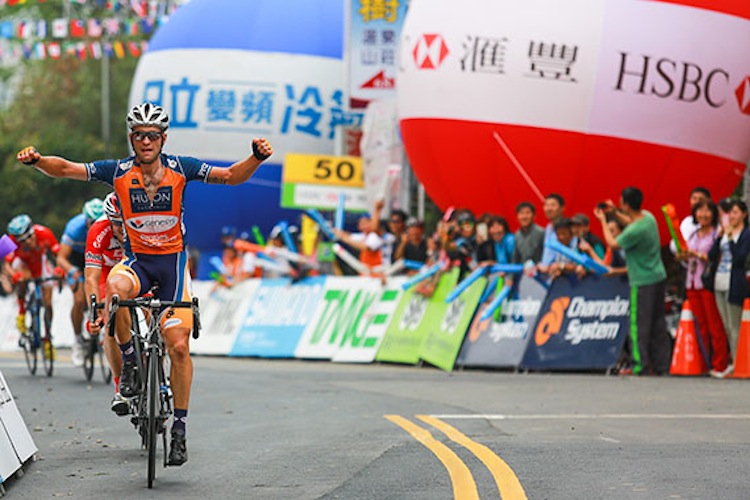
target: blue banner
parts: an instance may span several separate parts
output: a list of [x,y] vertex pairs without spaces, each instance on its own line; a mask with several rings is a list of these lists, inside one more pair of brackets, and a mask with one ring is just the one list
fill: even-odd
[[555,370],[587,370],[611,368],[616,364],[629,330],[630,319],[629,288],[626,277],[603,277],[592,275],[580,280],[563,276],[554,280],[551,285],[522,361],[522,367],[526,369]]
[[533,333],[539,311],[542,307],[547,291],[546,287],[534,278],[522,275],[512,289],[510,298],[501,306],[499,321],[492,318],[481,320],[482,315],[497,292],[489,295],[484,303],[480,305],[467,334],[457,361],[458,366],[506,368],[514,368],[519,366],[528,342]]
[[306,327],[311,320],[322,297],[325,281],[325,277],[308,278],[293,285],[289,279],[265,279],[256,292],[230,353],[229,356],[293,357],[298,343]]

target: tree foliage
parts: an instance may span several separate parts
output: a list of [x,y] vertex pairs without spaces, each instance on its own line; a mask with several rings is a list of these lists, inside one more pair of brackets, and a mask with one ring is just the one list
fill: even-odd
[[[84,162],[104,158],[107,147],[102,137],[102,60],[82,60],[68,57],[57,60],[28,61],[16,69],[19,73],[11,104],[0,112],[0,214],[0,221],[3,231],[10,218],[19,213],[28,213],[35,222],[47,225],[59,236],[67,220],[79,212],[84,201],[94,196],[103,197],[109,189],[101,184],[49,178],[34,169],[16,162],[16,152],[28,145],[34,145],[42,154],[62,156],[71,160]],[[129,87],[138,60],[133,58],[110,59],[110,127],[112,138],[109,157],[123,157],[129,155],[124,118],[127,112]]]

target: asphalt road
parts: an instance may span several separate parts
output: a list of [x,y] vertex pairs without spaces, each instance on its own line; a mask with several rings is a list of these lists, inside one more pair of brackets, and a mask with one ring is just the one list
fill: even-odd
[[196,375],[188,425],[189,462],[179,468],[158,469],[154,490],[146,489],[146,457],[130,424],[107,410],[112,389],[99,380],[87,385],[80,370],[60,364],[53,378],[31,377],[17,355],[0,354],[0,365],[39,450],[37,461],[27,466],[25,475],[6,484],[9,498],[37,499],[59,497],[86,498],[436,499],[465,498],[543,499],[749,499],[748,458],[750,454],[750,382],[701,378],[632,378],[586,374],[518,374],[474,370],[447,374],[434,369],[385,365],[359,366],[317,362],[196,357]]

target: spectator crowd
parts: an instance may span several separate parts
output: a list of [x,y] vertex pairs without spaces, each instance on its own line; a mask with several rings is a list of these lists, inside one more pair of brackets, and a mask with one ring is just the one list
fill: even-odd
[[[231,228],[222,228],[224,251],[221,268],[223,284],[228,285],[249,277],[288,275],[297,278],[313,274],[362,275],[382,276],[417,273],[440,262],[444,268],[459,267],[461,279],[477,267],[498,264],[521,264],[526,274],[548,284],[561,277],[580,279],[593,271],[578,260],[549,247],[553,241],[607,268],[607,275],[626,275],[631,289],[631,333],[621,365],[622,373],[661,374],[669,372],[672,344],[665,320],[664,300],[668,281],[655,214],[643,209],[643,194],[635,186],[622,190],[620,202],[604,201],[592,210],[599,236],[592,232],[591,219],[586,213],[567,214],[564,196],[552,193],[545,197],[542,207],[544,222],[538,223],[537,207],[531,202],[518,203],[515,212],[515,233],[505,216],[488,213],[478,216],[465,209],[449,209],[429,235],[423,222],[398,209],[392,209],[382,221],[383,202],[376,205],[372,213],[360,215],[354,232],[334,228],[332,242],[320,231],[307,252],[297,226],[275,226],[269,237],[268,246],[289,251],[286,259],[270,259],[261,252],[240,252],[234,241],[258,241],[250,232],[238,233]],[[680,234],[680,247],[672,242],[671,249],[684,289],[684,295],[690,302],[704,351],[708,357],[711,375],[720,378],[732,373],[744,299],[748,296],[747,262],[750,249],[747,205],[736,197],[713,202],[707,189],[697,186],[690,194],[691,213],[674,230]],[[420,293],[430,294],[435,287],[419,286]]]

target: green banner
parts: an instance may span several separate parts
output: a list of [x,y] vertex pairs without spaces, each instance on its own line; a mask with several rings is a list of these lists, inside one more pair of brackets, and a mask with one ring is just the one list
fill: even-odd
[[415,364],[419,361],[421,347],[430,330],[431,318],[436,317],[443,318],[448,305],[444,302],[449,292],[456,286],[459,270],[455,268],[442,276],[432,297],[428,298],[415,292],[413,287],[404,293],[403,297],[397,308],[376,356],[375,361]]
[[420,358],[429,363],[446,371],[452,371],[465,336],[488,280],[483,277],[477,280],[450,304],[444,304],[439,312],[436,306],[434,313],[431,309],[424,327],[428,331],[419,351]]

